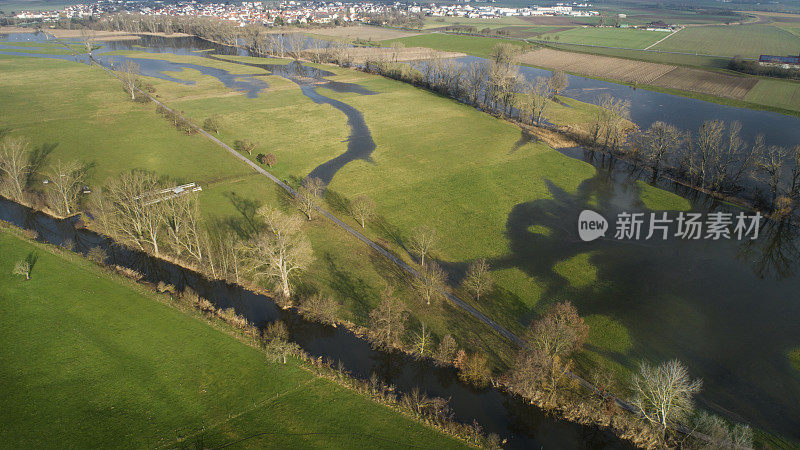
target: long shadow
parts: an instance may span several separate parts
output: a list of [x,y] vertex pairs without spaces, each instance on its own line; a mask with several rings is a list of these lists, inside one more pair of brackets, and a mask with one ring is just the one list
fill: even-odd
[[[800,288],[800,280],[795,273],[799,255],[794,228],[782,223],[767,223],[760,238],[752,242],[661,239],[644,240],[648,229],[643,229],[642,240],[625,241],[613,239],[614,220],[620,212],[650,212],[640,203],[637,184],[617,179],[600,169],[597,176],[582,183],[575,193],[570,193],[549,182],[550,198],[517,204],[507,216],[507,233],[511,255],[492,262],[495,266],[517,267],[544,284],[541,306],[570,299],[583,315],[604,315],[619,321],[631,336],[635,348],[624,354],[616,354],[613,359],[632,368],[643,355],[653,363],[677,357],[688,365],[692,376],[704,379],[704,390],[699,400],[707,407],[734,420],[745,420],[760,427],[797,438],[800,430],[800,383],[797,371],[789,364],[787,351],[800,345],[800,302],[792,301]],[[555,270],[557,263],[590,252],[589,262],[597,269],[597,281],[587,286],[575,286]],[[593,209],[608,219],[611,227],[607,236],[592,242],[582,242],[577,233],[577,217],[583,209]],[[736,212],[722,205],[716,205],[718,211]],[[770,276],[783,276],[779,283]]]

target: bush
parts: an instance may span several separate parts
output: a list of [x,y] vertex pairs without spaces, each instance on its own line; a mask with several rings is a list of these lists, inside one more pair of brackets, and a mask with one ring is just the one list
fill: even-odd
[[491,372],[488,365],[488,359],[485,355],[479,354],[468,354],[460,349],[454,363],[458,371],[458,376],[463,382],[471,384],[477,387],[484,387],[491,382]]
[[302,307],[311,319],[321,323],[330,324],[334,324],[337,314],[338,314],[339,304],[330,297],[318,293],[306,298],[302,302]]
[[86,254],[87,258],[96,263],[100,264],[104,264],[108,257],[107,252],[102,247],[96,246],[89,249]]

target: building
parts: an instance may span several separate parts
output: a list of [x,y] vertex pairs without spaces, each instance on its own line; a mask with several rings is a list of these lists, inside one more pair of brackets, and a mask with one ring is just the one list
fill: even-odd
[[773,66],[780,67],[786,69],[800,69],[800,56],[783,56],[765,55],[761,55],[758,61],[760,65],[767,66]]

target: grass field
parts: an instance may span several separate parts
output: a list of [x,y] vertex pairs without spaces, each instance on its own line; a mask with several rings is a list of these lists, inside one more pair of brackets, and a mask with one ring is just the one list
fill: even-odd
[[382,45],[389,46],[393,42],[401,42],[407,47],[426,47],[438,50],[465,53],[472,55],[484,57],[489,57],[494,46],[501,42],[509,43],[525,48],[529,47],[521,42],[495,38],[490,38],[470,36],[463,36],[447,34],[431,33],[404,38],[382,41]]
[[687,27],[652,48],[656,50],[693,53],[732,57],[737,55],[745,57],[756,58],[761,54],[784,55],[795,55],[800,53],[800,37],[778,27],[759,25],[721,26],[709,26]]
[[[337,174],[326,195],[331,209],[354,225],[341,204],[365,192],[377,202],[380,217],[364,232],[411,262],[406,246],[414,227],[425,223],[435,227],[442,238],[433,255],[453,267],[456,274],[473,258],[503,259],[510,250],[505,226],[510,211],[518,204],[551,197],[552,185],[571,193],[597,173],[590,165],[568,158],[540,143],[517,144],[521,137],[520,129],[459,103],[402,83],[349,70],[325,67],[337,74],[333,79],[357,83],[379,94],[366,96],[320,89],[321,94],[347,102],[362,112],[377,145],[372,164],[356,160]],[[159,96],[169,105],[183,111],[198,123],[211,114],[220,114],[220,138],[226,142],[247,138],[259,143],[255,152],[275,152],[278,162],[272,171],[284,180],[302,178],[317,165],[345,151],[348,132],[345,115],[327,105],[318,105],[303,96],[296,85],[271,75],[265,78],[271,87],[253,100],[232,92],[215,79],[190,69],[171,75],[196,82],[192,86],[151,79]],[[386,283],[395,284],[412,311],[411,330],[423,321],[438,338],[452,332],[461,346],[486,352],[500,368],[509,361],[511,346],[470,317],[446,303],[425,308],[394,269],[343,232],[318,219],[306,227],[317,257],[306,278],[311,287],[329,293],[345,306],[342,317],[364,326]],[[247,222],[257,204],[280,205],[284,200],[265,179],[249,175],[248,171],[231,170],[213,179],[198,175],[226,167],[224,152],[202,146],[203,139],[184,136],[173,130],[152,147],[166,158],[177,147],[200,141],[194,150],[204,154],[188,160],[185,177],[207,179],[201,199],[203,212],[210,216]],[[528,321],[549,304],[548,282],[517,268],[499,266],[494,273],[498,288],[474,305],[514,331],[521,332]],[[126,109],[142,108],[142,129],[158,129],[161,121],[151,108],[128,102],[113,80],[102,81],[83,74],[94,69],[65,63],[20,58],[18,78],[43,82],[40,75],[59,81],[58,75],[81,81],[61,95],[82,99],[85,79],[93,88],[116,93]],[[649,208],[671,208],[686,201],[643,184],[636,187]],[[34,136],[56,119],[36,123],[32,118],[36,109],[17,103],[14,115],[31,117],[29,124],[14,132]],[[570,108],[552,106],[558,121],[576,124],[588,120],[581,103],[575,102]],[[134,148],[130,157],[98,160],[98,172],[112,173],[139,156]],[[596,269],[580,260],[568,266],[576,280],[591,280]],[[85,148],[70,146],[76,157],[100,151],[90,136],[84,135]],[[149,54],[152,58],[212,63],[198,57]],[[170,171],[179,171],[182,165],[156,157],[148,167],[170,166]],[[215,63],[232,71],[251,69],[221,62]],[[84,104],[83,109],[97,108],[97,104]],[[599,327],[614,321],[598,320]],[[598,337],[607,335],[603,330],[596,330]]]
[[668,32],[663,32],[640,30],[635,29],[611,28],[580,27],[558,32],[545,34],[537,38],[542,39],[566,43],[637,49],[642,49],[649,46],[668,35]]
[[[3,445],[16,448],[49,447],[146,447],[187,445],[221,446],[244,438],[243,447],[321,447],[362,448],[366,446],[403,447],[411,444],[429,447],[460,447],[460,443],[305,370],[293,359],[286,365],[268,362],[264,354],[203,321],[194,312],[182,312],[168,305],[169,301],[127,280],[108,273],[81,258],[20,239],[8,231],[0,231],[0,372],[4,380],[0,435]],[[11,274],[13,264],[33,252],[38,256],[30,282]]]
[[652,62],[666,64],[692,66],[703,68],[722,69],[727,68],[730,59],[726,57],[714,57],[699,55],[689,55],[630,49],[619,49],[596,47],[587,47],[587,46],[550,41],[546,46],[556,49],[568,51],[593,54]]
[[759,80],[757,84],[749,91],[745,98],[746,101],[792,110],[797,110],[800,106],[800,82],[787,80],[769,79],[765,78]]

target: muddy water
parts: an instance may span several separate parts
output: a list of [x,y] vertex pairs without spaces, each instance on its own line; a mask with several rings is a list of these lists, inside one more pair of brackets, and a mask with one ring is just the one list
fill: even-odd
[[144,275],[143,280],[152,283],[164,282],[173,285],[180,291],[188,286],[220,308],[232,307],[256,326],[262,327],[275,320],[284,320],[288,326],[291,338],[313,357],[323,357],[332,362],[341,361],[344,368],[358,378],[367,379],[374,373],[383,381],[396,387],[401,392],[409,392],[414,386],[429,395],[449,399],[455,419],[467,424],[477,420],[487,433],[495,433],[508,440],[507,448],[593,448],[626,449],[631,447],[605,431],[558,420],[512,396],[488,388],[477,390],[460,383],[454,370],[436,367],[429,360],[416,360],[402,354],[380,352],[373,349],[364,341],[343,328],[336,328],[307,321],[297,314],[279,309],[270,298],[224,282],[209,280],[192,271],[115,244],[107,238],[84,229],[76,228],[73,220],[57,220],[0,197],[0,219],[20,227],[37,231],[39,240],[57,245],[74,244],[74,251],[84,254],[93,247],[105,248],[109,257],[108,264],[128,267]]

